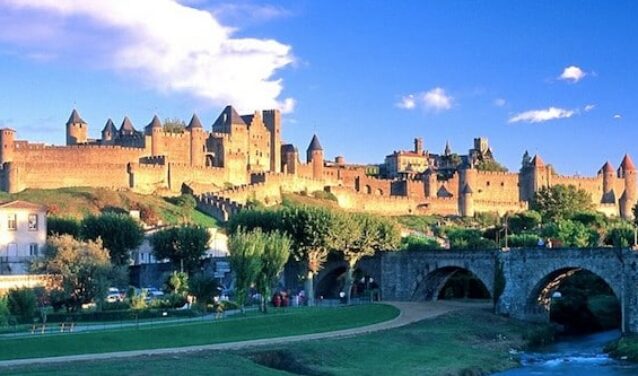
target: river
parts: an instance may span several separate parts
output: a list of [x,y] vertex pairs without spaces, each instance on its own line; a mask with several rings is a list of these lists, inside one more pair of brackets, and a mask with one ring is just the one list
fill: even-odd
[[495,374],[495,376],[522,376],[565,375],[614,376],[633,376],[638,375],[638,365],[612,359],[602,351],[605,344],[619,337],[619,331],[609,331],[585,336],[567,338],[544,348],[538,352],[522,353],[521,358],[522,367]]

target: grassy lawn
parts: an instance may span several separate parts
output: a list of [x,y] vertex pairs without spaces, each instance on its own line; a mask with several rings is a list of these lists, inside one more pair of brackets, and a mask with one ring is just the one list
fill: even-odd
[[[302,342],[274,347],[232,352],[212,351],[197,353],[144,357],[122,360],[78,362],[71,365],[38,366],[4,369],[4,374],[39,375],[55,374],[60,375],[106,375],[115,374],[138,375],[171,375],[177,372],[193,375],[207,374],[224,375],[287,375],[291,373],[309,375],[473,375],[486,374],[514,366],[516,362],[510,358],[507,350],[523,346],[523,333],[534,325],[494,316],[484,311],[465,311],[450,314],[404,327],[350,338]],[[257,364],[253,360],[269,366]]]
[[622,358],[634,362],[638,362],[638,335],[624,336],[617,340],[606,346],[605,351],[609,353],[613,357],[618,359]]
[[[128,191],[116,191],[105,188],[77,187],[50,189],[30,189],[14,194],[9,194],[5,192],[0,192],[0,200],[4,201],[13,200],[23,200],[45,205],[56,215],[68,216],[80,219],[89,214],[97,214],[106,208],[114,208],[127,210],[140,205],[153,208],[157,213],[158,217],[166,224],[180,224],[183,218],[182,209],[162,197],[155,195],[144,195]],[[219,227],[215,219],[197,210],[193,210],[185,214],[194,223],[207,227]]]
[[56,335],[26,337],[0,340],[0,360],[15,359],[133,350],[190,346],[264,338],[286,336],[329,331],[361,326],[388,320],[397,316],[399,312],[394,306],[376,304],[333,308],[302,308],[264,315],[256,315],[243,319],[239,318],[161,326],[157,327],[143,327],[110,331],[69,333]]

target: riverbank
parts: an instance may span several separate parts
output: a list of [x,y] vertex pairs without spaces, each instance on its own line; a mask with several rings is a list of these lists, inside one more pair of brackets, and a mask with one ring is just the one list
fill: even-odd
[[624,336],[613,342],[607,345],[604,350],[607,353],[612,357],[616,359],[620,359],[638,363],[638,335],[630,335],[628,336]]
[[516,356],[510,353],[510,349],[523,349],[528,339],[537,337],[531,334],[544,326],[521,322],[493,315],[486,309],[470,308],[415,323],[399,328],[347,338],[311,341],[275,346],[271,345],[236,351],[205,351],[187,354],[180,353],[167,356],[145,356],[121,360],[108,360],[77,362],[69,364],[34,366],[4,369],[5,374],[14,375],[20,374],[39,375],[51,374],[62,375],[90,374],[95,375],[121,374],[136,375],[150,374],[159,375],[174,374],[177,368],[182,373],[194,375],[205,374],[232,375],[280,375],[292,373],[306,375],[364,375],[373,374],[414,375],[483,375],[518,366]]

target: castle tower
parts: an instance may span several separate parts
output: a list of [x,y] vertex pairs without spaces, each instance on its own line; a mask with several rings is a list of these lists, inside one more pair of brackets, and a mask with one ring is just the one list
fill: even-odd
[[615,172],[612,166],[608,160],[602,167],[599,172],[599,175],[602,175],[603,183],[603,194],[601,198],[601,203],[616,203],[614,188],[615,186]]
[[425,180],[425,189],[426,197],[431,198],[436,198],[437,196],[438,185],[437,172],[431,165],[426,171],[425,174],[426,179]]
[[117,136],[117,130],[112,120],[109,118],[106,123],[102,131],[101,132],[102,137],[101,138],[101,144],[106,145],[111,145],[115,142],[114,141]]
[[125,116],[119,130],[118,131],[120,137],[123,136],[129,136],[133,135],[136,131],[132,123],[129,118]]
[[194,113],[186,129],[190,134],[190,158],[191,166],[203,166],[205,163],[205,139],[206,133],[197,115]]
[[307,149],[307,162],[308,164],[312,163],[313,178],[317,179],[321,179],[323,176],[324,159],[324,155],[323,150],[319,142],[318,138],[315,133]]
[[444,156],[450,156],[452,153],[451,148],[449,144],[449,141],[446,141],[446,143],[444,151]]
[[263,121],[270,134],[270,170],[273,172],[280,172],[281,168],[281,115],[279,110],[265,110],[263,113]]
[[71,114],[66,124],[66,145],[74,145],[86,143],[88,139],[88,125],[80,116],[76,109],[73,109]]
[[620,214],[622,218],[629,219],[633,218],[632,210],[636,203],[636,168],[630,156],[627,153],[624,157],[618,170],[618,177],[624,180],[624,191],[619,201],[620,207]]
[[533,158],[531,162],[532,174],[532,195],[539,190],[544,187],[548,187],[551,185],[550,178],[551,174],[549,168],[545,164],[541,157],[537,153]]
[[151,156],[158,156],[163,155],[163,147],[162,143],[163,135],[163,127],[161,122],[158,116],[154,115],[151,121],[144,129],[146,134],[151,136]]
[[461,198],[460,203],[461,209],[460,207],[461,216],[466,217],[474,217],[474,205],[473,190],[469,184],[465,184],[461,191]]
[[415,138],[414,141],[414,152],[417,154],[422,154],[423,150],[423,139],[421,138]]
[[14,157],[15,145],[15,130],[8,128],[0,129],[0,166],[7,162],[12,162]]
[[289,174],[296,174],[299,157],[297,148],[290,144],[286,144],[281,146],[281,153],[283,157],[282,166],[282,172]]

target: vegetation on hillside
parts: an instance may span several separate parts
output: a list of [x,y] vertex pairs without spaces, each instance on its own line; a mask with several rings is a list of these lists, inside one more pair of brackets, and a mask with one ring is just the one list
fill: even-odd
[[46,206],[50,216],[81,219],[90,214],[97,214],[110,211],[119,212],[127,212],[131,210],[139,210],[142,219],[153,224],[161,223],[174,225],[183,223],[185,218],[187,222],[191,222],[206,227],[217,227],[218,223],[215,219],[201,212],[190,206],[186,209],[173,199],[152,195],[144,195],[125,190],[113,190],[105,188],[72,187],[48,190],[44,189],[28,189],[19,193],[11,194],[0,192],[0,200],[4,201],[15,200],[29,201]]

